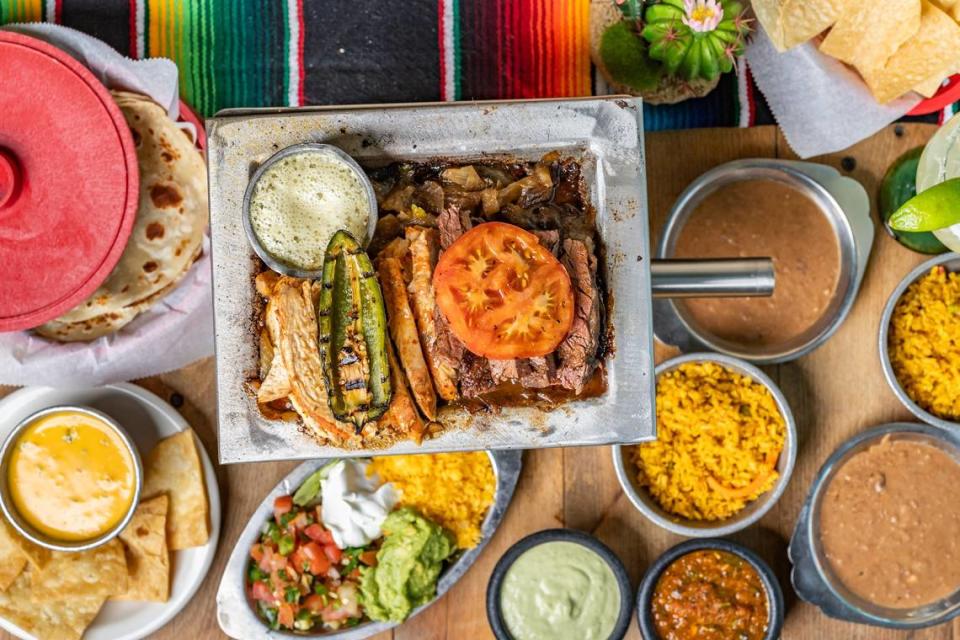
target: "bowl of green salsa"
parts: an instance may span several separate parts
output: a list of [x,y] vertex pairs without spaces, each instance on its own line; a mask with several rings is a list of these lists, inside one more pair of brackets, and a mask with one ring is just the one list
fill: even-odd
[[630,622],[632,606],[632,590],[628,575],[620,559],[605,545],[593,536],[577,531],[565,529],[551,529],[535,533],[519,541],[504,554],[493,571],[487,590],[487,614],[492,630],[499,640],[618,640],[624,637]]

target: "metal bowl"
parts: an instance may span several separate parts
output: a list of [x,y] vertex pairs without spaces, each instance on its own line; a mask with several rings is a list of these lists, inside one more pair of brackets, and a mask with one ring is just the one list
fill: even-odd
[[250,204],[256,185],[264,173],[275,163],[287,157],[302,154],[317,154],[331,156],[352,170],[359,179],[366,193],[370,213],[367,228],[367,235],[363,244],[368,244],[373,237],[376,228],[378,216],[378,207],[375,192],[369,178],[360,166],[352,157],[336,146],[317,143],[303,143],[292,145],[280,150],[262,163],[251,177],[244,193],[242,211],[243,226],[250,244],[259,258],[273,271],[296,278],[317,279],[322,276],[322,269],[312,270],[299,269],[278,260],[263,247],[252,227],[250,216]]
[[646,572],[639,585],[636,606],[637,620],[644,638],[653,639],[658,638],[651,610],[651,604],[656,586],[661,574],[677,559],[692,552],[705,549],[724,551],[738,556],[748,563],[757,571],[766,593],[768,608],[768,624],[764,640],[778,640],[784,622],[785,610],[783,594],[777,578],[768,564],[752,551],[737,543],[723,539],[711,538],[709,539],[687,541],[674,546],[661,555]]
[[620,640],[626,635],[629,625],[633,600],[630,579],[622,562],[616,554],[597,538],[586,533],[570,529],[550,529],[537,532],[527,536],[510,547],[497,563],[489,580],[486,595],[486,609],[489,623],[497,640],[513,640],[502,614],[500,594],[503,581],[508,571],[515,561],[528,550],[541,544],[560,541],[578,544],[596,553],[604,560],[613,573],[620,592],[620,607],[617,619],[609,637],[601,640]]
[[[779,345],[751,346],[723,339],[710,333],[696,323],[682,301],[660,301],[670,312],[667,318],[681,325],[678,330],[686,332],[701,347],[760,364],[786,362],[807,354],[825,342],[839,327],[847,316],[856,296],[859,283],[858,247],[855,232],[847,214],[832,192],[805,171],[805,164],[771,159],[746,159],[726,163],[702,174],[687,187],[674,204],[662,233],[656,257],[660,259],[672,259],[682,230],[691,214],[706,197],[721,187],[736,182],[761,179],[771,180],[788,185],[800,191],[818,206],[834,232],[840,252],[840,271],[833,297],[816,323],[799,336]],[[663,336],[666,342],[677,343],[675,339]],[[850,180],[837,175],[834,179]],[[872,226],[869,232],[872,240]]]
[[791,574],[791,582],[801,598],[818,606],[829,616],[855,622],[902,629],[913,629],[942,623],[960,614],[960,589],[941,601],[912,609],[892,609],[873,604],[851,593],[831,571],[820,541],[820,509],[823,496],[838,469],[850,458],[885,437],[918,441],[935,446],[946,452],[960,463],[960,436],[926,424],[890,423],[858,434],[841,445],[827,460],[818,473],[801,513],[789,547],[789,555],[794,567]]
[[671,359],[657,366],[655,371],[657,378],[685,363],[713,362],[746,376],[763,385],[772,395],[784,420],[786,429],[785,443],[777,464],[779,476],[774,486],[732,517],[721,521],[697,521],[681,518],[669,513],[660,507],[647,490],[639,485],[633,462],[629,458],[629,446],[613,446],[613,461],[618,479],[627,497],[636,508],[651,521],[667,530],[680,535],[699,538],[725,536],[741,530],[758,521],[777,501],[785,490],[795,465],[797,440],[795,421],[786,399],[774,382],[755,366],[730,356],[720,354],[694,353]]
[[907,288],[920,278],[928,273],[932,267],[943,265],[950,272],[960,271],[960,256],[956,253],[947,253],[927,260],[908,273],[893,291],[884,308],[880,322],[878,346],[882,369],[887,382],[898,399],[912,414],[924,422],[941,428],[948,429],[960,427],[960,423],[935,416],[921,407],[907,394],[894,373],[889,355],[888,342],[889,327],[895,306]]
[[[137,448],[128,434],[113,418],[105,413],[85,406],[61,405],[43,409],[28,416],[18,423],[8,435],[0,448],[0,507],[6,519],[21,536],[42,547],[53,550],[69,552],[85,551],[101,546],[116,537],[129,523],[138,505],[143,481],[143,472],[141,460]],[[10,495],[8,483],[8,470],[9,460],[16,442],[23,430],[43,416],[61,411],[67,411],[85,414],[101,421],[109,427],[120,437],[132,459],[135,471],[135,479],[134,494],[126,514],[113,528],[97,537],[81,541],[64,541],[53,538],[41,532],[30,524],[18,513]]]
[[[230,637],[251,640],[299,640],[305,638],[322,638],[326,640],[361,640],[389,630],[403,623],[366,621],[334,631],[312,631],[304,632],[272,629],[257,614],[246,585],[250,548],[260,537],[264,523],[272,517],[274,500],[280,495],[292,495],[309,476],[335,458],[314,459],[300,464],[266,495],[239,536],[226,564],[216,595],[217,619],[221,629]],[[481,538],[477,546],[457,553],[440,574],[435,598],[413,610],[407,620],[427,609],[456,584],[476,561],[498,528],[512,499],[522,468],[522,450],[507,451],[487,451],[493,468],[496,485],[493,503],[481,525]]]

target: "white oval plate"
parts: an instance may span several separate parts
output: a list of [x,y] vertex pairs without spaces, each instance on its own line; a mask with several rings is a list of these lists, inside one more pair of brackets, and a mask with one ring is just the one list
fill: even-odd
[[[123,383],[102,387],[79,389],[58,389],[46,387],[27,387],[14,392],[0,400],[0,441],[22,420],[37,410],[61,404],[78,404],[98,409],[115,418],[129,433],[144,459],[159,440],[188,429],[189,425],[177,411],[156,395],[136,385]],[[84,634],[84,640],[138,640],[158,630],[176,615],[193,597],[209,570],[215,555],[221,524],[221,509],[218,486],[213,465],[202,445],[196,442],[204,472],[210,512],[210,538],[206,545],[174,552],[171,556],[171,588],[169,600],[164,603],[108,600]],[[33,637],[0,616],[0,627],[21,638],[29,639]]]

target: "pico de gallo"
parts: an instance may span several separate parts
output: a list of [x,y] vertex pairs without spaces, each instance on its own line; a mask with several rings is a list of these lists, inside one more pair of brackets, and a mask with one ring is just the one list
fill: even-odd
[[334,630],[358,624],[364,618],[359,596],[360,566],[376,566],[377,557],[376,541],[366,546],[341,549],[335,542],[332,533],[322,525],[321,505],[299,506],[291,495],[283,495],[275,499],[272,518],[264,525],[259,541],[251,547],[247,578],[248,592],[260,615],[271,628],[299,631],[320,630]]

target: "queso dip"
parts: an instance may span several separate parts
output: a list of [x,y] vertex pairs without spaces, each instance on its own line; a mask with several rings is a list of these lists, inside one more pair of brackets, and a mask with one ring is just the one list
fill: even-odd
[[136,465],[122,437],[105,422],[92,415],[77,411],[64,410],[42,416],[25,428],[15,442],[9,459],[7,480],[14,508],[23,519],[41,533],[59,540],[72,542],[93,539],[111,530],[123,519],[131,507],[136,491]]

